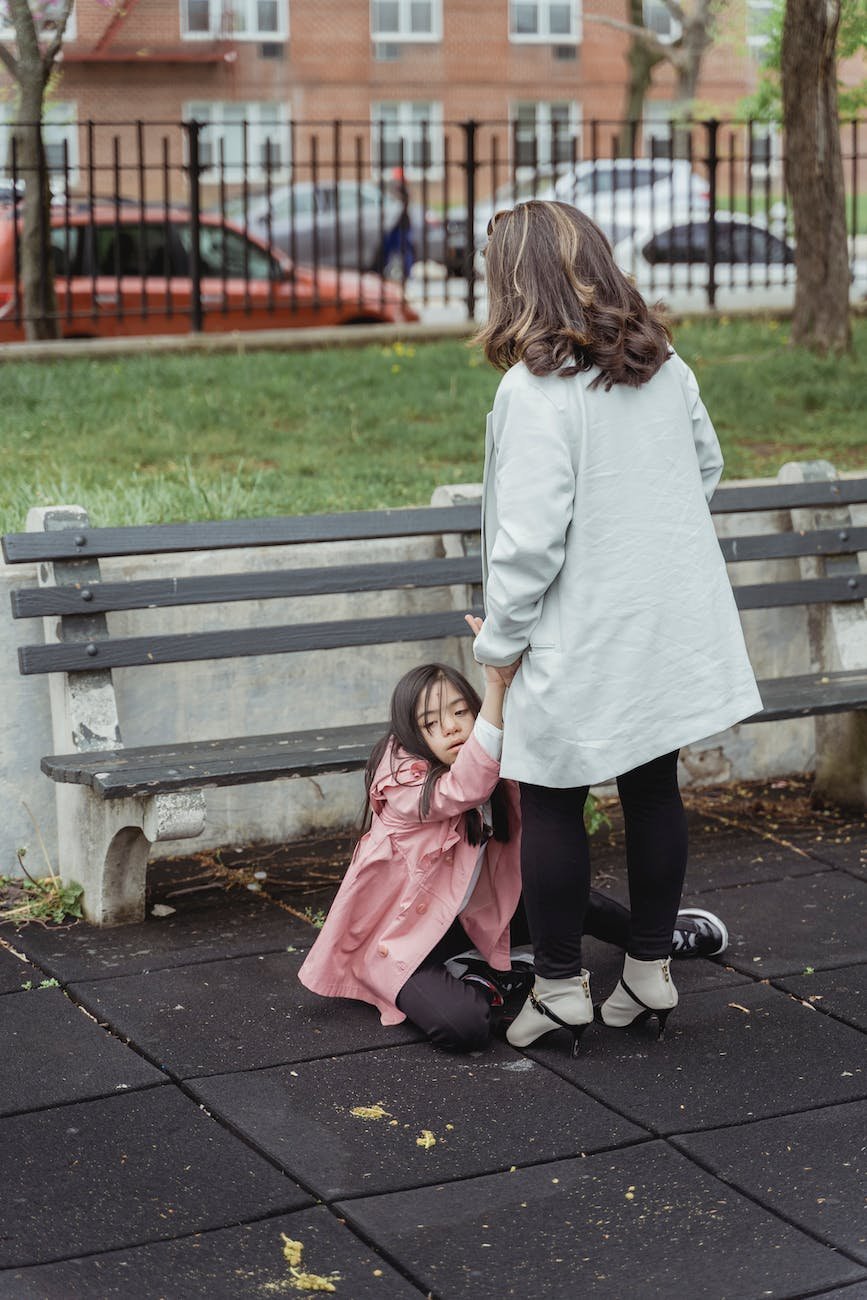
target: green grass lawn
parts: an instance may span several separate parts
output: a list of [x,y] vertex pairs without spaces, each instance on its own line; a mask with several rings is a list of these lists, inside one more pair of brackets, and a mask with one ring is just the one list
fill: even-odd
[[[499,378],[473,349],[454,341],[280,354],[269,352],[232,356],[151,356],[93,361],[76,359],[50,364],[15,362],[0,364],[0,525],[3,531],[22,529],[28,505],[62,502],[86,505],[96,525],[343,510],[426,503],[437,484],[481,480],[484,422]],[[786,323],[727,319],[681,323],[675,331],[675,345],[696,372],[726,455],[726,477],[773,475],[785,459],[827,457],[841,469],[865,467],[864,412],[867,407],[867,318],[855,321],[855,351],[845,360],[822,359],[788,349]]]

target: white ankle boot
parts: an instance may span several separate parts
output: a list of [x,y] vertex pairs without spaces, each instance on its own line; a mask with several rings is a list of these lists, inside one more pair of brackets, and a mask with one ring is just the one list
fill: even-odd
[[578,975],[565,979],[547,979],[537,975],[529,997],[508,1029],[505,1037],[513,1047],[527,1047],[539,1038],[559,1028],[566,1028],[572,1033],[572,1056],[577,1055],[581,1035],[594,1017],[589,985],[589,972],[583,969]]
[[678,1002],[678,994],[671,977],[669,959],[646,961],[638,960],[626,955],[624,961],[623,974],[614,991],[600,1008],[600,1018],[604,1024],[614,1027],[625,1027],[640,1019],[644,1020],[654,1015],[658,1018],[659,1029],[658,1036],[662,1037],[668,1016]]

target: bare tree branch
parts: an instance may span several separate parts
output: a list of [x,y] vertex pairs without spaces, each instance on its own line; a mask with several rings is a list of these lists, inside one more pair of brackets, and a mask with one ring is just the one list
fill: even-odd
[[56,22],[54,33],[43,54],[44,65],[47,71],[50,70],[60,50],[68,21],[73,7],[74,0],[64,0],[63,8]]
[[18,65],[32,68],[42,64],[34,18],[26,0],[7,0],[9,13],[15,30],[18,49]]
[[20,80],[18,65],[16,60],[11,52],[4,45],[0,44],[0,61],[14,78],[16,80]]
[[656,34],[647,28],[639,26],[601,14],[584,13],[584,21],[595,22],[622,32],[643,42],[652,51],[659,54],[661,58],[671,59],[672,44],[661,41]]

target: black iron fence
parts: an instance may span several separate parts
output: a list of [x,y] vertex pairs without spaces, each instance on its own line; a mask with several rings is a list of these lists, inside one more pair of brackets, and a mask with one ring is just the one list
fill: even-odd
[[[673,307],[783,306],[794,294],[790,207],[784,181],[785,139],[771,124],[712,121],[649,127],[634,123],[377,121],[285,122],[274,120],[72,123],[63,132],[54,123],[50,144],[36,170],[24,167],[21,139],[10,131],[5,142],[5,179],[0,179],[0,342],[25,337],[23,194],[31,184],[50,186],[51,202],[39,273],[54,283],[59,331],[64,336],[224,330],[379,320],[478,318],[484,311],[483,248],[488,220],[498,209],[529,197],[557,198],[580,206],[605,229],[620,263],[648,296],[666,298]],[[841,125],[853,296],[867,294],[867,159],[862,122]]]

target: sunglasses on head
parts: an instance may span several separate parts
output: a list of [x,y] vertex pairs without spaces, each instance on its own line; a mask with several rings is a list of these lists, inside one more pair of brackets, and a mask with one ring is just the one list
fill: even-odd
[[487,238],[490,239],[494,229],[500,220],[509,213],[513,209],[499,209],[489,220],[487,224]]

